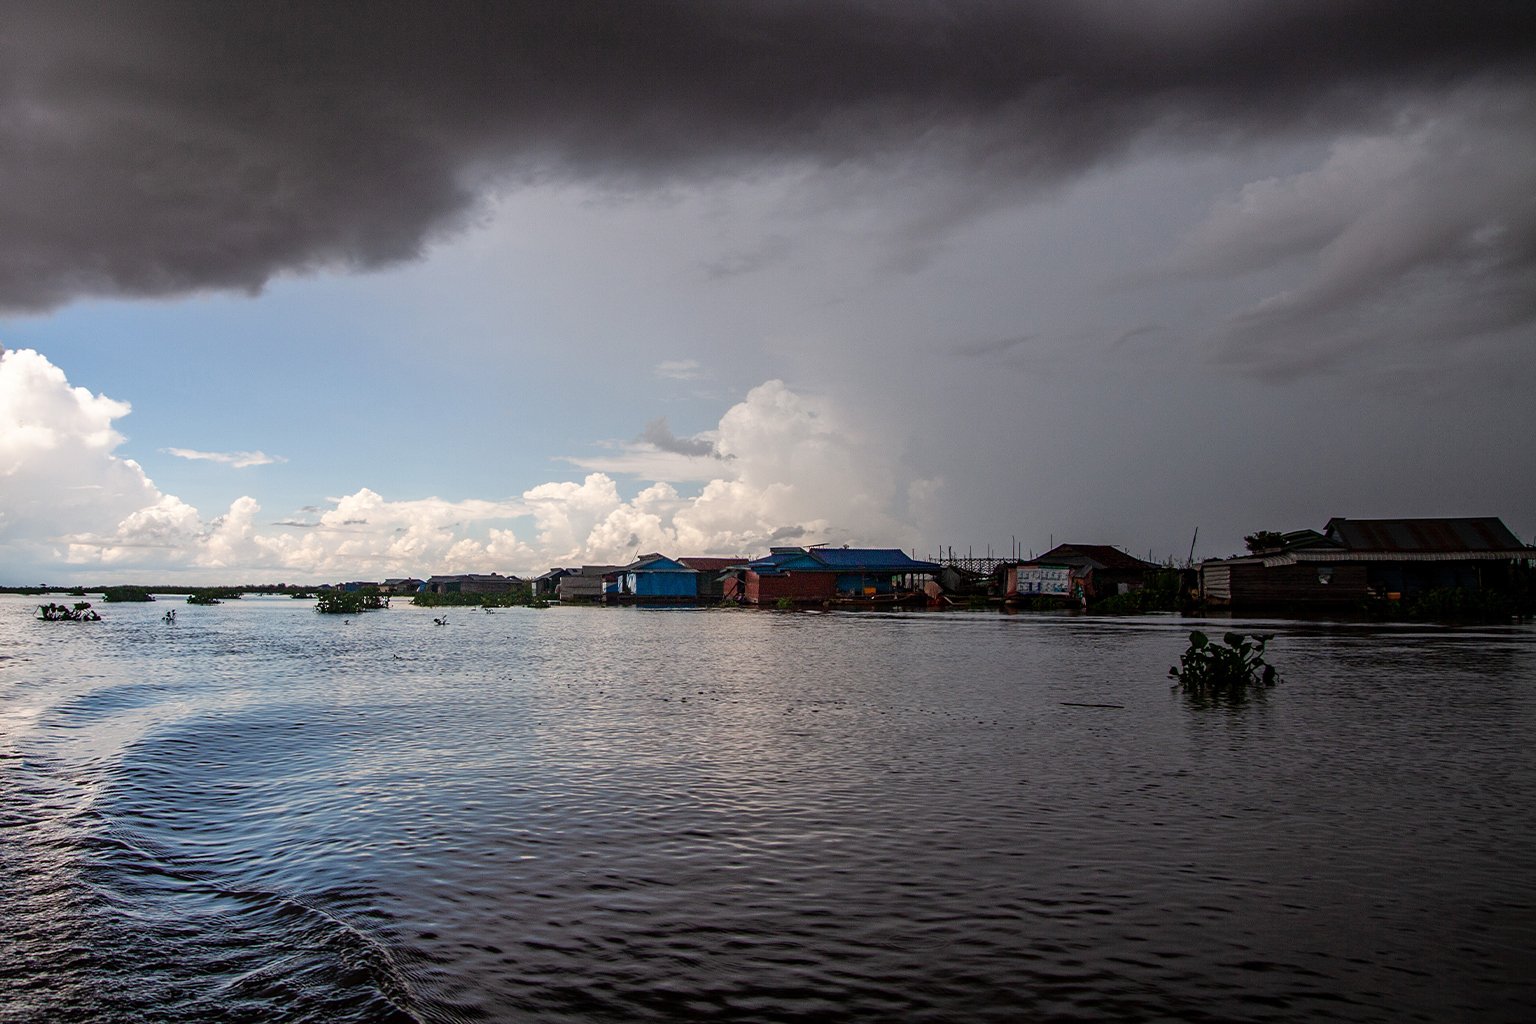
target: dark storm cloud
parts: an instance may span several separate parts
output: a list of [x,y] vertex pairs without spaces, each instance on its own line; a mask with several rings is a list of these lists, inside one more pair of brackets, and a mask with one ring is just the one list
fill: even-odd
[[1466,364],[1481,344],[1505,351],[1529,348],[1536,319],[1536,131],[1536,94],[1508,89],[1444,96],[1429,116],[1394,132],[1339,142],[1321,167],[1252,183],[1233,199],[1219,204],[1185,241],[1183,256],[1199,276],[1260,272],[1287,265],[1295,269],[1286,288],[1231,316],[1221,329],[1221,360],[1264,378],[1284,380],[1366,364],[1400,379],[1404,362],[1438,374],[1455,362],[1423,357],[1453,350]]
[[919,148],[957,169],[1016,188],[1060,180],[1149,138],[1184,144],[1362,124],[1391,115],[1399,96],[1474,80],[1524,75],[1536,62],[1536,5],[1351,2],[1276,3],[1170,2],[888,4],[831,0],[617,4],[572,0],[544,3],[49,3],[7,5],[0,32],[0,309],[44,309],[82,295],[164,295],[211,287],[257,289],[275,273],[327,266],[371,267],[414,257],[433,236],[461,225],[490,181],[558,177],[641,185],[681,174],[727,174],[774,161],[897,160]]
[[693,457],[720,457],[712,441],[694,438],[680,438],[673,434],[665,417],[661,417],[648,423],[638,440],[650,444],[661,451]]

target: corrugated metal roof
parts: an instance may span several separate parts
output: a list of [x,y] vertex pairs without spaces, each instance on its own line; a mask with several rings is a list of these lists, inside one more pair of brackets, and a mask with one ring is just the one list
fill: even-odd
[[622,570],[624,566],[614,565],[588,564],[572,571],[565,579],[578,578],[600,578],[609,573]]
[[745,556],[732,558],[688,556],[679,558],[678,561],[685,566],[703,572],[719,572],[729,568],[741,565],[748,561]]
[[1454,552],[1461,553],[1484,552],[1492,553],[1519,550],[1525,547],[1498,517],[1351,520],[1337,516],[1326,527],[1328,537],[1353,551],[1413,553]]
[[686,572],[694,571],[677,561],[659,553],[650,553],[642,556],[635,561],[623,567],[618,571]]
[[1485,560],[1497,561],[1536,558],[1536,549],[1527,547],[1508,550],[1448,551],[1355,551],[1340,549],[1313,549],[1288,552],[1264,558],[1265,566],[1302,563],[1401,562],[1461,562]]
[[811,552],[817,559],[830,566],[853,568],[877,565],[883,568],[890,566],[913,571],[936,571],[939,567],[936,563],[916,561],[899,549],[814,548]]
[[814,572],[818,566],[837,571],[861,571],[873,573],[926,573],[939,571],[941,567],[937,563],[915,560],[899,549],[866,549],[817,547],[809,549],[793,548],[774,548],[769,556],[751,562],[748,567],[760,573],[773,572],[783,565],[808,561],[814,564],[803,567]]
[[1038,557],[1035,561],[1042,562],[1074,555],[1080,555],[1097,563],[1097,567],[1119,570],[1143,570],[1157,567],[1155,563],[1147,562],[1109,545],[1061,544]]

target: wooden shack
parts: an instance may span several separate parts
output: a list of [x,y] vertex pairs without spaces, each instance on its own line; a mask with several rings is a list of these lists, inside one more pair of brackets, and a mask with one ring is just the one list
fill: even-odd
[[1208,607],[1243,610],[1356,608],[1373,601],[1395,602],[1432,590],[1467,590],[1499,589],[1508,586],[1513,565],[1536,557],[1536,549],[1521,544],[1497,517],[1466,518],[1353,520],[1339,517],[1330,520],[1323,533],[1307,530],[1285,534],[1250,555],[1202,562],[1200,570],[1201,598]]

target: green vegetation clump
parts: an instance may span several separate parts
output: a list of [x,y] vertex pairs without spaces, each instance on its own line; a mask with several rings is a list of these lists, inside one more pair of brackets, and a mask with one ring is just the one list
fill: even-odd
[[1396,602],[1373,597],[1359,605],[1359,612],[1366,618],[1384,621],[1413,621],[1455,623],[1505,623],[1513,619],[1524,621],[1536,613],[1536,598],[1525,575],[1515,574],[1508,589],[1491,588],[1481,589],[1452,587],[1423,590]]
[[224,600],[238,600],[241,595],[240,591],[227,588],[204,588],[191,592],[187,598],[187,603],[195,605],[214,605],[219,604]]
[[155,599],[147,590],[141,587],[129,586],[106,587],[103,592],[104,600],[110,603],[119,602],[150,602]]
[[1175,569],[1147,573],[1143,587],[1121,594],[1111,595],[1092,604],[1088,610],[1097,614],[1122,615],[1179,611],[1183,602],[1183,595],[1181,591],[1181,574]]
[[353,614],[373,610],[378,610],[388,607],[388,599],[373,591],[327,591],[319,594],[316,599],[315,611],[324,614]]
[[1275,686],[1279,680],[1276,670],[1263,659],[1264,652],[1271,635],[1255,635],[1251,637],[1235,632],[1225,634],[1222,645],[1213,644],[1204,632],[1191,631],[1189,647],[1180,659],[1180,666],[1170,667],[1169,674],[1185,692],[1200,697],[1224,697],[1239,696],[1249,687],[1267,688]]
[[423,592],[415,594],[412,599],[412,605],[423,607],[512,607],[533,605],[530,591],[523,589],[504,593],[458,593],[438,594]]
[[1425,621],[1458,622],[1505,622],[1514,616],[1530,614],[1529,601],[1524,605],[1513,595],[1497,590],[1474,590],[1462,588],[1441,588],[1424,591],[1402,603],[1401,612],[1407,619]]
[[1278,531],[1266,530],[1260,530],[1244,537],[1244,541],[1250,553],[1257,553],[1283,547],[1285,540],[1284,535]]

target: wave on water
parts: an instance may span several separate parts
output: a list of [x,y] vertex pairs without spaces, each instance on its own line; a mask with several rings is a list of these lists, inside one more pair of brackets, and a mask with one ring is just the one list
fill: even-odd
[[[10,1024],[48,1021],[189,1024],[219,1021],[407,1024],[423,1019],[411,1010],[410,983],[389,948],[374,936],[384,900],[376,889],[350,883],[308,892],[249,884],[265,873],[249,842],[229,842],[210,835],[205,779],[209,753],[186,736],[198,733],[198,718],[160,707],[177,688],[134,682],[62,701],[46,714],[58,747],[77,755],[88,745],[94,754],[70,759],[42,752],[48,743],[7,751],[0,805],[0,921],[0,1021]],[[228,824],[241,816],[238,799],[226,808]],[[282,850],[268,849],[263,856],[280,860]],[[210,734],[227,735],[222,721]]]

